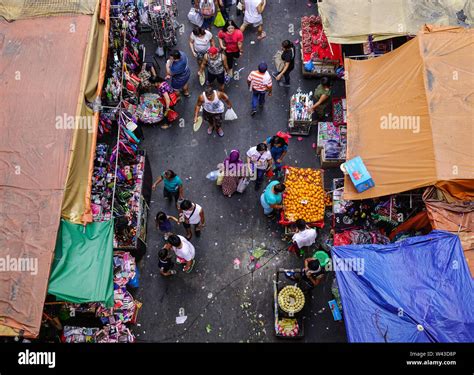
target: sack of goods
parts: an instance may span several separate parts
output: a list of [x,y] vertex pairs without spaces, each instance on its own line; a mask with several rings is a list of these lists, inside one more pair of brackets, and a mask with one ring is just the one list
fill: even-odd
[[232,121],[237,119],[238,118],[235,112],[232,108],[230,108],[226,111],[225,116],[225,120],[228,121]]

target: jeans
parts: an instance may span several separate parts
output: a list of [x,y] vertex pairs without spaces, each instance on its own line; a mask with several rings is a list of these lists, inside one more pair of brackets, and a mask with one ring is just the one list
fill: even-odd
[[264,179],[266,172],[266,170],[262,169],[258,169],[256,170],[257,172],[256,185],[259,186],[261,185]]
[[261,106],[263,106],[265,102],[265,96],[266,92],[256,91],[254,90],[252,94],[252,99],[251,106],[252,104],[252,109],[254,112],[257,108],[257,104]]
[[290,84],[290,71],[287,70],[283,75],[284,79],[284,83],[288,85]]
[[224,16],[225,21],[228,21],[230,17],[229,15],[230,9],[232,5],[232,0],[223,0],[223,7],[220,7],[220,11],[221,11],[223,18]]
[[205,18],[204,17],[203,23],[201,27],[204,29],[210,29],[212,27],[215,17],[216,16],[211,16],[213,17]]

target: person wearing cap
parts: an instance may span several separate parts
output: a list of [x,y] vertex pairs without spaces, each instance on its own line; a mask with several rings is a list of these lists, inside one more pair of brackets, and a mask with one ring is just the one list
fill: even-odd
[[270,150],[274,163],[274,173],[278,175],[281,171],[283,160],[287,153],[288,147],[288,142],[290,137],[292,136],[279,130],[276,135],[272,137],[268,137],[265,141],[266,144],[269,145]]
[[195,124],[197,122],[201,105],[203,110],[203,119],[209,123],[208,132],[210,136],[214,129],[221,138],[224,134],[222,128],[223,116],[225,108],[224,103],[228,106],[229,109],[232,108],[232,104],[226,94],[220,91],[215,90],[211,87],[208,86],[205,91],[199,96],[195,107],[194,122]]
[[219,84],[219,90],[223,92],[225,87],[226,76],[229,72],[229,67],[227,63],[227,58],[224,54],[219,52],[218,48],[214,47],[210,47],[207,52],[204,56],[198,72],[199,76],[203,74],[205,69],[207,68],[207,85],[211,86],[216,79]]
[[268,96],[272,96],[272,80],[271,76],[268,72],[268,67],[265,62],[261,62],[258,66],[258,70],[252,71],[249,75],[247,81],[249,89],[252,93],[251,109],[251,116],[254,116],[257,112],[257,105],[263,108],[265,101],[265,96],[268,92]]

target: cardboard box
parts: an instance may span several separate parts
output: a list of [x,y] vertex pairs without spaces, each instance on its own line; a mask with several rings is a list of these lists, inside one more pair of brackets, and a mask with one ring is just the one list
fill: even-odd
[[346,171],[354,185],[357,191],[360,193],[369,189],[375,186],[375,184],[371,176],[361,158],[358,156],[354,158],[345,162],[343,165]]

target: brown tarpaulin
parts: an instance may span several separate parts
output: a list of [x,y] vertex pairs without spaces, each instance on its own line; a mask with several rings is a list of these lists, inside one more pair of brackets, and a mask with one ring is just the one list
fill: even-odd
[[[0,101],[2,108],[0,119],[0,218],[0,258],[19,258],[37,260],[38,264],[37,272],[0,272],[0,322],[7,326],[24,330],[26,336],[36,336],[39,330],[55,241],[60,219],[61,208],[73,133],[72,129],[62,129],[57,116],[76,114],[83,64],[92,17],[82,15],[21,20],[9,23],[0,19]],[[74,24],[74,32],[70,31]]]
[[423,195],[423,200],[427,208],[427,213],[433,228],[452,232],[460,237],[466,259],[471,272],[471,276],[474,277],[474,202],[470,201],[461,201],[438,189],[431,187],[426,189]]
[[344,198],[349,200],[370,198],[394,194],[426,186],[434,185],[442,181],[459,181],[472,187],[474,183],[474,66],[474,30],[459,28],[440,28],[426,27],[413,39],[394,51],[377,58],[365,61],[345,60],[348,77],[346,82],[348,117],[348,160],[358,155],[362,158],[375,183],[374,187],[362,193],[357,192],[349,178],[345,177]]
[[321,16],[325,32],[330,42],[342,44],[362,43],[367,41],[370,34],[374,40],[379,40],[417,33],[424,24],[433,24],[447,26],[458,26],[462,21],[473,26],[474,20],[474,6],[472,0],[371,0],[322,0],[318,5],[318,10]]

